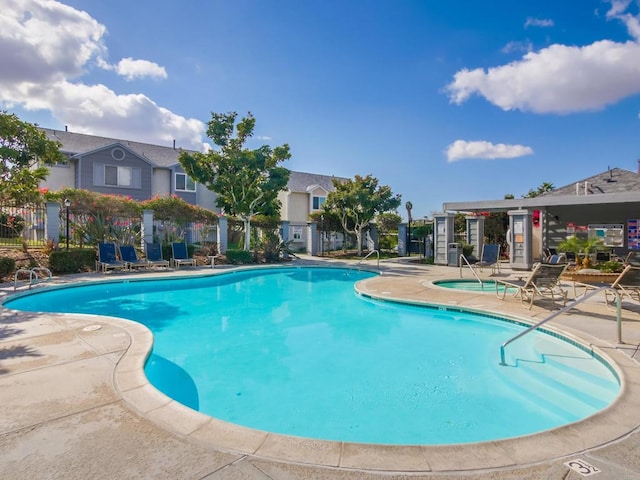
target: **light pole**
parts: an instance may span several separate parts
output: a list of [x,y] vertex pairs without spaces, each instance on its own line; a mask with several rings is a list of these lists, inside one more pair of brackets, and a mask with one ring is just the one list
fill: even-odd
[[66,213],[66,248],[67,252],[69,249],[70,223],[70,215],[69,208],[71,204],[70,200],[65,198],[64,202]]

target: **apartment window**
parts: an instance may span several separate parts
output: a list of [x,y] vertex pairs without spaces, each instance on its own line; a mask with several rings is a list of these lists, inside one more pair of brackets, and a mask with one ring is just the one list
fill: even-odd
[[195,181],[183,173],[175,173],[175,191],[184,191],[195,192],[196,188]]
[[319,210],[325,202],[326,201],[326,197],[324,197],[314,196],[312,200],[312,209],[315,210]]
[[136,167],[131,167],[108,165],[95,163],[93,167],[93,185],[100,187],[138,188],[141,188],[141,176],[142,172],[140,168]]
[[105,174],[104,181],[105,185],[114,186],[129,187],[133,187],[133,169],[130,167],[110,166],[106,165],[105,168]]

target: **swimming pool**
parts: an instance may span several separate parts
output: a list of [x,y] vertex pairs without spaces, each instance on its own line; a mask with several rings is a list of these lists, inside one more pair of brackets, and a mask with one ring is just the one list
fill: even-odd
[[506,438],[549,429],[587,417],[608,405],[617,395],[620,385],[612,369],[581,346],[544,332],[532,333],[508,348],[507,367],[499,366],[498,350],[501,343],[525,327],[491,315],[479,315],[452,308],[416,306],[374,301],[354,294],[353,284],[373,274],[351,270],[319,268],[277,268],[226,273],[210,277],[113,282],[35,292],[4,303],[9,308],[37,311],[69,311],[118,316],[139,321],[154,331],[155,343],[145,371],[151,382],[160,390],[195,409],[224,420],[257,429],[318,439],[391,444],[451,444]]

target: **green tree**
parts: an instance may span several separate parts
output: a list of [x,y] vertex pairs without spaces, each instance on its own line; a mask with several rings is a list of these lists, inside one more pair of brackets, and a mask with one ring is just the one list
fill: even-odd
[[377,216],[375,220],[379,235],[379,239],[380,249],[391,249],[397,245],[397,234],[398,226],[402,221],[401,216],[396,213],[382,213]]
[[217,194],[217,205],[228,215],[240,217],[244,225],[244,250],[250,250],[251,221],[254,216],[260,214],[268,216],[279,215],[280,203],[277,199],[278,193],[286,188],[289,177],[289,170],[277,165],[291,157],[288,144],[272,148],[266,145],[254,150],[245,147],[245,143],[253,134],[255,119],[250,113],[236,125],[237,112],[219,114],[212,112],[212,119],[208,122],[207,135],[219,149],[213,149],[205,153],[193,153],[184,151],[180,154],[179,161],[187,174]]
[[36,201],[39,197],[38,185],[40,181],[45,180],[50,170],[45,166],[66,160],[64,156],[60,151],[61,144],[47,139],[46,135],[34,125],[22,121],[14,114],[10,114],[5,111],[0,111],[0,201],[12,200],[22,204]]
[[369,224],[378,214],[396,210],[401,203],[401,195],[394,195],[389,186],[378,186],[378,180],[370,175],[363,177],[356,175],[353,180],[349,179],[345,181],[333,180],[335,190],[329,193],[323,208],[329,212],[334,211],[339,215],[342,226],[345,231],[356,236],[358,249],[358,255],[362,255],[362,236]]
[[547,182],[543,182],[536,190],[530,189],[528,193],[525,195],[523,195],[523,198],[531,198],[536,197],[547,192],[554,190],[554,187],[552,183]]

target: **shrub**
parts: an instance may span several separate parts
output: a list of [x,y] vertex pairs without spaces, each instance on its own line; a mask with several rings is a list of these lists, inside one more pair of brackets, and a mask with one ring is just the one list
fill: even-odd
[[49,257],[49,267],[52,273],[57,274],[63,274],[78,273],[87,271],[91,271],[95,269],[96,255],[96,251],[93,249],[79,249],[61,250],[53,251]]
[[237,249],[227,249],[226,254],[227,261],[231,264],[249,264],[254,263],[253,257],[251,252],[243,250]]
[[25,224],[24,218],[19,215],[14,215],[4,212],[0,213],[0,237],[5,238],[15,238],[20,236],[24,228]]
[[6,278],[9,275],[14,272],[16,267],[16,263],[14,259],[9,257],[0,257],[0,279]]
[[594,269],[595,268],[605,273],[618,273],[622,272],[623,268],[623,264],[620,262],[612,260],[604,262],[594,265]]

